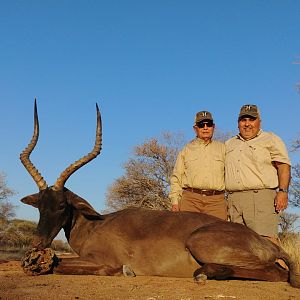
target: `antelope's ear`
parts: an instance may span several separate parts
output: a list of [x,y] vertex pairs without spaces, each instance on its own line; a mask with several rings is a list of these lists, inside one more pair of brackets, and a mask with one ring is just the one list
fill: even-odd
[[87,201],[75,194],[70,191],[67,191],[67,200],[69,204],[73,206],[76,210],[80,211],[85,217],[92,219],[103,219],[103,217],[97,212],[93,209],[93,208]]
[[35,194],[33,194],[25,197],[20,200],[22,202],[28,205],[30,205],[36,208],[38,207],[38,205],[39,193]]
[[73,206],[77,209],[76,210],[80,211],[86,218],[91,219],[103,219],[103,217],[91,207],[88,203],[80,201],[76,201]]

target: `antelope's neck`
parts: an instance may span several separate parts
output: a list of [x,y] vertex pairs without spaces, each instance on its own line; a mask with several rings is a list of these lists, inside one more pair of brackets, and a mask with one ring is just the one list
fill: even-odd
[[67,235],[66,231],[65,231],[69,244],[74,251],[79,255],[80,255],[80,251],[86,242],[89,241],[89,236],[94,233],[95,222],[91,220],[86,219],[82,214],[78,213],[78,214],[73,216],[72,223],[69,233],[69,237],[68,239]]

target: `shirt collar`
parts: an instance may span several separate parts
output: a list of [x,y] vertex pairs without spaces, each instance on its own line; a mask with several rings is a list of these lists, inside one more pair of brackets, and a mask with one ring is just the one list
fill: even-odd
[[206,145],[210,145],[208,144],[212,143],[212,139],[207,143],[206,144],[204,140],[197,137],[196,136],[196,141],[198,141],[198,143],[199,143],[206,146]]

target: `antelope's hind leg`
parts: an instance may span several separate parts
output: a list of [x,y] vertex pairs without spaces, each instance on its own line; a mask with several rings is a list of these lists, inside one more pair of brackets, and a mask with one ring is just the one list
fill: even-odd
[[204,274],[207,278],[212,279],[221,280],[231,278],[239,278],[256,280],[269,281],[274,281],[272,282],[281,281],[286,282],[289,278],[289,272],[278,267],[273,265],[266,265],[259,268],[252,269],[233,266],[215,264],[211,264],[207,263],[209,264],[205,264],[194,272],[194,276],[196,283],[201,279]]
[[186,242],[186,247],[201,266],[201,268],[197,269],[194,273],[195,280],[204,275],[212,279],[240,278],[249,279],[271,281],[288,281],[288,271],[282,269],[275,263],[277,251],[276,246],[271,243],[250,230],[242,228],[237,224],[220,222],[202,227],[192,233]]

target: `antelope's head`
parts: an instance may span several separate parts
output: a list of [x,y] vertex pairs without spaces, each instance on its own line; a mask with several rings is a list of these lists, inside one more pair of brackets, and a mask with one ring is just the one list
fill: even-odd
[[35,147],[39,136],[39,126],[36,101],[35,99],[34,108],[34,132],[30,142],[20,155],[20,160],[39,188],[39,193],[24,197],[21,201],[26,204],[31,205],[39,209],[40,216],[37,228],[37,237],[34,242],[33,246],[42,249],[48,247],[52,241],[62,228],[70,226],[69,222],[71,222],[74,209],[79,211],[83,214],[95,218],[102,218],[92,207],[89,203],[72,192],[65,188],[65,184],[69,177],[77,170],[95,158],[100,154],[102,142],[102,130],[101,117],[98,106],[96,103],[97,121],[96,136],[94,148],[90,153],[76,161],[64,170],[56,181],[53,186],[49,187],[44,179],[30,160],[29,156]]

